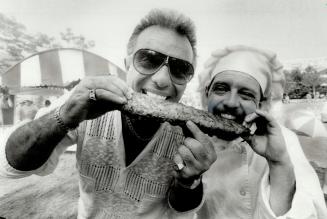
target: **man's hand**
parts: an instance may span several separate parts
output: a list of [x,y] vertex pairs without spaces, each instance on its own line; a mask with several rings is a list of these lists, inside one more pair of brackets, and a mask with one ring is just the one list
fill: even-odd
[[214,163],[217,158],[217,156],[212,143],[209,136],[205,134],[192,122],[188,121],[186,124],[188,128],[192,134],[194,138],[189,137],[185,138],[184,142],[178,149],[178,153],[175,155],[174,160],[177,165],[182,168],[174,173],[176,178],[180,183],[187,185],[191,185],[194,181],[194,180],[199,179],[202,174],[209,169],[212,163]]
[[[131,90],[124,81],[115,76],[109,75],[103,76],[86,77],[79,83],[70,97],[62,107],[60,113],[65,124],[70,127],[75,127],[81,122],[88,119],[92,119],[98,117],[107,112],[113,110],[117,109],[122,104],[126,103],[127,99],[131,97]],[[96,101],[90,99],[89,94],[91,89],[95,89]]]
[[280,127],[273,117],[266,112],[260,110],[256,110],[256,112],[251,114],[247,115],[245,119],[245,124],[251,125],[252,123],[256,123],[257,129],[254,134],[250,139],[250,145],[256,153],[266,158],[269,164],[282,164],[290,162],[289,156],[287,151],[285,142]]
[[203,188],[201,182],[201,175],[210,168],[211,164],[215,162],[217,156],[209,136],[205,134],[192,122],[188,121],[186,124],[194,138],[187,137],[179,148],[177,153],[174,158],[177,168],[174,172],[175,182],[169,194],[169,202],[174,209],[181,212],[190,210],[196,208],[200,204],[203,197]]
[[283,215],[290,209],[295,189],[295,178],[293,166],[289,156],[283,136],[280,127],[272,116],[265,112],[258,110],[254,113],[248,115],[245,119],[245,124],[251,124],[255,122],[257,129],[250,140],[250,145],[256,153],[266,158],[270,169],[269,176],[271,189],[270,198],[270,204],[272,209],[277,216]]

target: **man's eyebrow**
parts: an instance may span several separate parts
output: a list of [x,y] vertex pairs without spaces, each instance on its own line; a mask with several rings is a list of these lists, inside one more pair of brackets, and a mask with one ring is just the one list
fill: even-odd
[[210,90],[216,87],[217,86],[221,85],[225,85],[226,87],[227,83],[219,81],[212,81],[210,85],[209,84],[209,88]]
[[[238,90],[241,92],[246,92],[250,95],[254,97],[258,96],[257,95],[257,92],[253,89],[249,88],[245,88],[245,87],[241,89]],[[261,98],[261,91],[259,95]]]
[[256,93],[257,92],[253,89],[248,87],[243,87],[238,90],[244,91],[248,91],[252,93]]
[[227,83],[225,82],[220,81],[216,81],[212,83],[212,86],[217,85],[227,85]]

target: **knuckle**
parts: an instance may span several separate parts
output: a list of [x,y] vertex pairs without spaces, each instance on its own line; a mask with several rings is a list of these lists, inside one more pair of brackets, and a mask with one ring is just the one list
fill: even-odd
[[207,141],[207,137],[209,136],[204,133],[200,131],[199,132],[199,138],[204,141]]
[[198,153],[198,155],[202,160],[206,160],[209,159],[210,155],[206,152],[208,151],[202,149],[202,151],[201,149]]
[[80,83],[81,85],[87,88],[92,87],[93,87],[95,83],[94,80],[95,80],[94,77],[90,76],[86,76]]
[[191,154],[189,150],[189,149],[184,146],[185,147],[180,147],[179,150],[178,149],[180,155],[185,162],[193,163],[193,157],[189,154]]
[[190,139],[186,142],[185,143],[185,147],[190,151],[193,153],[199,153],[199,150],[200,152],[203,148],[202,144],[198,141],[194,139]]
[[183,145],[181,145],[178,149],[178,153],[182,155],[184,155],[186,153],[187,149],[187,147]]
[[213,143],[211,137],[207,135],[205,135],[204,140],[204,142],[208,145],[213,147]]
[[193,138],[187,137],[184,139],[184,144],[187,145],[193,144],[191,143],[195,140]]
[[204,166],[204,167],[203,171],[204,170],[203,172],[207,171],[208,169],[209,171],[209,167],[210,168],[212,163],[211,162],[207,162]]
[[204,165],[206,169],[210,169],[208,168],[216,161],[216,157],[214,156],[210,156],[210,155],[206,157],[207,158],[203,160],[203,165]]
[[192,164],[190,165],[194,165],[194,158],[189,155],[190,154],[186,154],[183,156],[183,160],[187,163]]

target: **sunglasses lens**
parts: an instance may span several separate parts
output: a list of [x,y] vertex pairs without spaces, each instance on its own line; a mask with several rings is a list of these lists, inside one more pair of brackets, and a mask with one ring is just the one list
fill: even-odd
[[183,60],[178,59],[170,57],[169,62],[169,67],[172,79],[176,84],[184,84],[191,80],[192,76],[193,78],[194,70],[192,64],[189,63]]
[[[139,49],[134,55],[133,63],[135,68],[138,72],[142,74],[149,75],[156,73],[160,69],[167,59],[167,55],[151,50],[147,49]],[[193,78],[194,70],[192,64],[184,60],[172,57],[169,57],[168,61],[169,63],[169,70],[171,79],[174,83],[179,84],[185,84]]]
[[134,65],[137,71],[141,73],[142,74],[152,74],[156,72],[161,66],[165,60],[166,58],[164,55],[152,50],[140,49],[142,50],[137,51],[134,56]]

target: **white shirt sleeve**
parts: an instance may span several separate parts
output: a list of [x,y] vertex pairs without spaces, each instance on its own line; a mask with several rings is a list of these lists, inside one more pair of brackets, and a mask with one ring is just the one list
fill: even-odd
[[[0,139],[0,176],[4,177],[13,178],[19,178],[29,176],[33,174],[40,175],[40,176],[45,175],[52,173],[55,169],[58,163],[60,155],[63,154],[68,147],[76,143],[77,135],[77,131],[71,131],[67,133],[65,137],[61,140],[55,148],[46,162],[42,166],[35,170],[29,171],[21,171],[17,170],[10,165],[7,160],[5,149],[6,144],[11,134],[21,126],[30,121],[25,120],[12,127],[6,131]],[[47,108],[43,108],[38,111],[36,118],[38,118],[50,112],[56,108],[61,106],[67,99],[71,93],[68,93],[54,102],[51,106]]]
[[277,217],[272,210],[269,203],[270,191],[270,187],[268,179],[268,171],[265,173],[260,185],[257,204],[255,214],[255,218],[266,219],[274,218],[283,219],[323,219],[327,218],[327,211],[323,195],[317,175],[307,160],[303,152],[297,137],[293,132],[283,127],[282,131],[286,141],[288,151],[292,162],[294,166],[294,170],[296,183],[296,190],[292,202],[291,207],[287,213],[281,216]]

